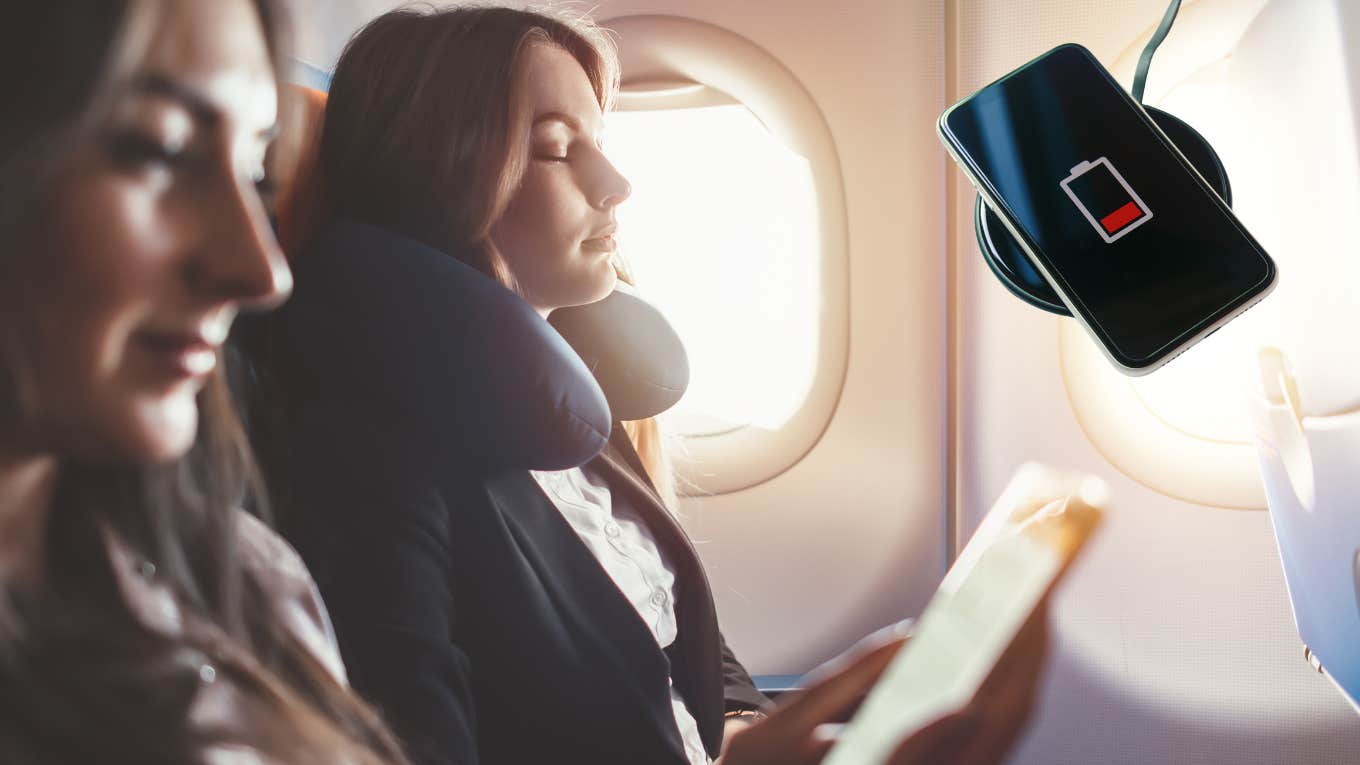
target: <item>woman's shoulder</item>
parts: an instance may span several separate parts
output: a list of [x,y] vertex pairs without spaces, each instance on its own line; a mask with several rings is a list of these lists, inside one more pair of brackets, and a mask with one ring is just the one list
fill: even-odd
[[276,583],[295,586],[311,583],[311,576],[300,556],[292,546],[262,520],[249,512],[237,509],[238,559],[244,568],[264,576],[270,584]]
[[242,510],[238,512],[238,555],[244,569],[253,575],[270,596],[284,624],[341,683],[347,682],[333,627],[316,585],[302,558],[288,542],[256,516]]

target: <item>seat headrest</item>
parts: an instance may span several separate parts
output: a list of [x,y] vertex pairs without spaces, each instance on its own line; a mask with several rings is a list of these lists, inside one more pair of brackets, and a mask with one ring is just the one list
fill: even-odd
[[385,230],[353,221],[334,221],[322,229],[296,263],[295,293],[275,319],[272,355],[293,417],[342,432],[347,420],[361,420],[368,428],[394,436],[393,446],[418,459],[470,458],[491,466],[554,470],[583,465],[606,446],[612,418],[601,388],[568,343],[521,298],[498,283],[443,252]]
[[621,287],[603,300],[584,306],[555,310],[548,319],[583,360],[604,392],[614,418],[621,420],[639,420],[657,415],[677,403],[687,388],[689,380],[689,364],[683,344],[673,328],[658,310]]
[[317,167],[327,94],[318,90],[290,84],[285,86],[285,91],[295,109],[295,131],[297,138],[290,181],[280,188],[276,203],[278,238],[287,256],[291,257],[308,241],[314,227],[318,225],[324,216],[324,201]]

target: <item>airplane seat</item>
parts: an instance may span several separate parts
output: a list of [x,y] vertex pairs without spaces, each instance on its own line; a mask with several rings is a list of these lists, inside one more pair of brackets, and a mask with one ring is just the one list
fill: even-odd
[[289,258],[303,247],[323,213],[323,199],[317,169],[318,157],[327,93],[313,88],[290,84],[284,86],[294,108],[298,140],[291,148],[295,153],[290,181],[280,192],[277,202],[277,231],[280,244]]
[[1305,644],[1305,656],[1317,671],[1329,676],[1360,714],[1360,513],[1354,512],[1360,497],[1360,409],[1322,417],[1304,413],[1297,380],[1287,358],[1278,348],[1266,348],[1259,353],[1260,386],[1252,401],[1257,450],[1269,508],[1298,632]]

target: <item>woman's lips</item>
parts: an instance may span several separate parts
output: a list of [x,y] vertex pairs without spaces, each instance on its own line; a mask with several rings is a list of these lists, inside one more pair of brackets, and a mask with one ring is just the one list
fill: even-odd
[[615,239],[613,235],[608,235],[584,240],[581,245],[582,249],[588,252],[599,253],[610,253],[614,252],[617,246]]
[[217,362],[217,347],[199,335],[167,333],[145,333],[140,336],[140,343],[164,370],[178,377],[193,378],[204,377],[212,372]]

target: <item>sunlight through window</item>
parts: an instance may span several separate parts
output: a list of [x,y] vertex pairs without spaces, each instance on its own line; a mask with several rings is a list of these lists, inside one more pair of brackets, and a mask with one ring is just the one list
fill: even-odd
[[687,436],[713,435],[748,426],[774,430],[789,420],[804,403],[816,371],[820,304],[820,238],[816,192],[808,162],[777,140],[745,106],[725,105],[610,113],[605,150],[634,187],[632,196],[618,211],[620,252],[637,279],[639,290],[669,318],[686,345],[691,365],[691,384],[685,397],[666,417],[672,431]]

